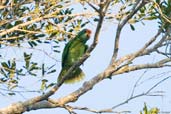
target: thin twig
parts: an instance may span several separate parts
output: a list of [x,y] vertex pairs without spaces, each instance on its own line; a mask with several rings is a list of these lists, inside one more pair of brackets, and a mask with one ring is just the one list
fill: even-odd
[[[170,78],[171,78],[171,76],[169,76],[165,78],[157,83],[149,89],[144,93],[139,94],[134,96],[132,96],[121,103],[118,104],[112,107],[112,109],[114,109],[118,107],[128,103],[130,101],[136,98],[144,96],[148,96],[149,93],[162,83]],[[160,95],[159,94],[159,96],[160,96]]]
[[170,78],[171,78],[171,76],[169,76],[161,80],[149,89],[146,93],[149,93],[150,92],[160,84]]
[[69,106],[71,108],[73,109],[71,110],[81,110],[90,112],[99,114],[104,113],[114,113],[118,114],[125,113],[132,113],[129,111],[114,111],[110,108],[108,109],[104,109],[98,110],[86,107],[84,107],[72,106],[66,105]]
[[115,61],[118,55],[119,45],[121,31],[124,26],[129,20],[130,19],[131,19],[134,14],[139,11],[139,9],[143,7],[145,5],[144,2],[140,3],[138,3],[142,0],[137,0],[134,7],[133,7],[132,11],[122,22],[118,24],[117,30],[115,38],[114,49],[113,56],[111,62],[111,64]]
[[97,9],[94,5],[89,2],[87,2],[96,12],[100,13],[99,9]]
[[146,72],[147,74],[148,69],[146,69],[143,73],[138,79],[134,85],[133,88],[131,95],[131,98],[133,96],[136,88],[139,82],[145,74]]

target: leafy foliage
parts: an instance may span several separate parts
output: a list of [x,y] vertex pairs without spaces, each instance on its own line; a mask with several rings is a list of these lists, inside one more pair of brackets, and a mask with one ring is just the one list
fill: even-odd
[[17,78],[15,78],[15,74],[17,73],[16,67],[16,63],[15,60],[10,60],[12,61],[8,60],[7,62],[2,62],[1,64],[2,68],[0,69],[0,73],[4,75],[4,77],[0,78],[0,82],[3,83],[7,82],[9,89],[11,89],[15,87],[17,87],[15,86],[19,83],[18,82]]
[[140,111],[140,114],[159,114],[159,109],[158,108],[154,108],[148,109],[146,103],[144,103],[144,106],[143,111]]
[[170,0],[164,1],[158,0],[156,1],[161,9],[160,10],[160,14],[158,14],[159,18],[159,22],[160,26],[159,27],[163,29],[163,30],[165,33],[167,29],[170,28],[170,24],[169,20],[171,16],[171,12],[170,14],[171,8],[171,1]]
[[[1,49],[7,48],[11,46],[13,47],[24,48],[19,55],[14,57],[11,55],[10,59],[5,59],[7,55],[1,54],[1,58],[5,60],[1,62],[1,67],[0,72],[2,76],[0,78],[0,84],[7,84],[8,89],[13,89],[17,87],[20,80],[22,76],[31,76],[38,77],[41,73],[42,77],[41,88],[42,91],[52,86],[54,83],[45,84],[49,81],[43,76],[50,75],[56,72],[56,65],[47,65],[48,62],[39,62],[31,59],[37,56],[41,55],[36,55],[28,50],[36,49],[42,52],[49,57],[48,50],[52,50],[51,54],[54,55],[60,53],[60,49],[59,42],[64,41],[71,38],[75,36],[75,33],[82,29],[85,25],[89,23],[88,21],[84,21],[80,18],[76,18],[73,14],[74,8],[66,6],[71,4],[71,1],[63,0],[51,0],[39,1],[17,0],[11,1],[7,0],[1,4],[4,7],[0,7],[0,45]],[[44,46],[47,47],[45,50],[40,49]],[[23,58],[18,61],[19,56],[23,56]],[[14,95],[13,93],[9,95]],[[10,56],[10,53],[7,54]],[[22,63],[19,61],[23,61]]]

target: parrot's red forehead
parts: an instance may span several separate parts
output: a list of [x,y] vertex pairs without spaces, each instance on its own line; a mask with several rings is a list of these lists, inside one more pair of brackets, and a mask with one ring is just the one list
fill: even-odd
[[86,34],[87,32],[90,36],[91,33],[91,30],[87,29],[86,30]]

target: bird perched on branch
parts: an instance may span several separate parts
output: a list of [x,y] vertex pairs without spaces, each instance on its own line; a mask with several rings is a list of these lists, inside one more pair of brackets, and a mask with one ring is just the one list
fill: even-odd
[[[87,29],[84,29],[78,33],[75,38],[69,41],[66,45],[62,54],[62,69],[60,73],[58,78],[58,82],[60,82],[66,74],[67,72],[73,64],[81,58],[86,51],[88,47],[86,44],[86,43],[89,39],[90,38],[91,30]],[[81,68],[79,67],[77,68],[73,71],[72,72],[65,80],[64,83],[72,83],[77,82],[83,79],[85,75]]]

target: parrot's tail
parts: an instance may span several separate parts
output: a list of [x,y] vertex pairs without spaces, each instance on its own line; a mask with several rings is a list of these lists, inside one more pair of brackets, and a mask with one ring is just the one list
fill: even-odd
[[[85,75],[81,68],[77,68],[77,69],[73,71],[70,75],[70,76],[65,79],[64,83],[69,84],[70,84],[81,81],[85,76]],[[69,69],[67,69],[63,68],[60,73],[58,78],[58,82],[60,82],[65,74],[66,74]]]

